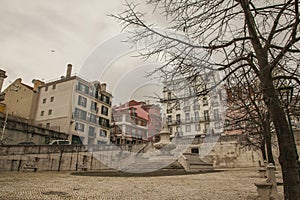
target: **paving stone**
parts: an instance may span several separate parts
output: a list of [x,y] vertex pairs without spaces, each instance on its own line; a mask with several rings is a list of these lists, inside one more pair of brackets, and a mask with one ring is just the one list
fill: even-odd
[[[49,199],[68,200],[78,199],[87,200],[93,199],[124,200],[158,199],[163,200],[220,200],[230,200],[234,199],[249,200],[253,200],[258,199],[256,189],[254,182],[260,180],[258,172],[258,168],[245,168],[241,169],[234,169],[211,173],[183,175],[175,175],[148,177],[132,177],[86,176],[78,176],[72,175],[68,172],[0,172],[0,200],[45,200]],[[280,198],[282,195],[283,187],[278,187]]]

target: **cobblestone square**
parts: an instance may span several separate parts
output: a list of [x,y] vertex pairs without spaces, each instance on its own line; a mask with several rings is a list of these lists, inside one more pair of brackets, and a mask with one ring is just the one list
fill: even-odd
[[[245,168],[241,169],[233,169],[210,173],[186,175],[163,176],[147,177],[121,177],[99,176],[81,176],[71,175],[70,172],[0,172],[0,199],[11,200],[23,200],[65,199],[110,199],[114,200],[123,199],[132,200],[149,199],[175,200],[173,199],[206,200],[215,200],[250,199],[258,199],[256,189],[254,182],[258,182],[264,180],[260,178],[256,168]],[[278,186],[278,191],[282,199],[283,186]],[[280,183],[281,171],[276,174]]]

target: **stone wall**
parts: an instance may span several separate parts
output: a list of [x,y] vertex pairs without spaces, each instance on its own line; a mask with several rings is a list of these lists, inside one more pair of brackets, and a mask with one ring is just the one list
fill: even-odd
[[[34,171],[35,169],[39,171],[67,171],[90,170],[99,170],[108,169],[105,165],[93,157],[93,153],[88,151],[85,146],[77,145],[27,145],[23,146],[17,145],[9,145],[0,147],[0,171],[27,171],[29,170]],[[105,149],[100,150],[105,152]]]
[[[88,170],[106,170],[109,168],[93,156],[95,155],[105,156],[105,160],[112,160],[118,152],[114,145],[100,145],[94,152],[90,152],[85,146],[75,145],[65,145],[61,146],[49,145],[32,145],[34,146],[27,145],[23,146],[19,145],[7,145],[0,147],[0,171],[23,171],[24,167],[29,166],[29,170],[35,170],[30,167],[37,166],[37,171],[45,171],[49,170],[54,171],[65,171]],[[213,163],[214,167],[226,168],[241,167],[256,167],[263,163],[263,162],[260,150],[258,150],[247,148],[243,148],[238,142],[238,138],[234,137],[222,137],[214,144],[208,144],[213,146],[212,150],[203,158],[205,162]],[[142,146],[133,146],[129,148],[128,146],[122,146],[122,150],[130,150],[136,152],[142,148]],[[274,146],[273,154],[274,154],[276,165],[279,166],[278,159],[278,149]],[[199,148],[201,152],[201,147],[193,143],[191,148]],[[300,149],[298,144],[298,153]]]
[[[11,116],[9,116],[7,122],[3,138],[3,144],[8,145],[13,145],[17,144],[21,142],[33,142],[36,144],[45,144],[52,140],[57,139],[65,139],[69,136],[67,134],[53,130],[40,127],[25,119]],[[2,113],[0,113],[0,127],[1,131],[0,136],[2,133],[2,131],[5,120],[5,115]]]
[[[214,144],[208,141],[204,142],[203,139],[198,140],[193,142],[192,147],[188,150],[191,151],[197,149],[199,149],[200,156],[202,152],[202,159],[209,163],[212,163],[214,167],[221,168],[227,168],[250,167],[257,167],[263,164],[263,160],[262,155],[260,149],[258,149],[242,146],[239,141],[242,139],[241,136],[221,136]],[[278,153],[279,153],[278,149],[275,144],[273,147],[273,153],[276,164],[279,165],[278,158]],[[209,151],[205,150],[208,146]]]
[[217,142],[212,150],[205,158],[206,161],[212,163],[214,167],[236,168],[237,167],[255,167],[260,166],[263,162],[262,156],[260,150],[257,150],[249,148],[243,147],[238,143],[235,141],[229,141],[225,142],[220,141],[222,142]]

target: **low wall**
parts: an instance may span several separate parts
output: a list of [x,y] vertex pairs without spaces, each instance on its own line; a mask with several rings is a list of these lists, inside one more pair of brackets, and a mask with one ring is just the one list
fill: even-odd
[[[12,145],[17,144],[21,142],[32,142],[36,144],[45,144],[51,141],[51,140],[60,139],[65,139],[69,136],[67,134],[63,133],[53,130],[40,127],[29,123],[29,120],[24,119],[11,116],[9,116],[7,122],[4,135],[3,136],[3,144],[8,145]],[[1,133],[2,135],[2,130],[5,119],[5,115],[2,113],[0,113],[0,125]]]
[[[240,136],[221,136],[217,141],[213,143],[209,142],[203,142],[203,138],[197,141],[194,141],[192,145],[189,149],[190,152],[193,149],[198,149],[200,155],[203,154],[202,157],[203,160],[209,163],[212,163],[214,167],[221,168],[228,168],[251,167],[258,167],[263,164],[263,160],[262,155],[260,150],[243,146],[238,142],[243,138]],[[275,162],[279,167],[278,156],[279,150],[275,147],[277,146],[273,146],[273,154]]]
[[[41,145],[27,146],[11,145],[9,146],[4,146],[0,147],[0,171],[24,171],[37,169],[39,171],[66,171],[89,170],[97,170],[108,169],[107,167],[96,159],[94,159],[93,153],[88,151],[88,150],[85,146],[75,145]],[[98,150],[106,152],[104,148]],[[112,150],[111,148],[106,150]],[[111,154],[111,158],[114,156]]]
[[[31,146],[27,145],[23,146],[19,145],[8,145],[4,146],[0,146],[0,171],[23,171],[25,165],[36,165],[38,171],[45,171],[49,170],[56,171],[96,170],[106,170],[109,168],[98,160],[113,160],[120,150],[113,145],[103,145],[94,147],[94,152],[88,151],[87,147],[80,145],[63,145],[59,146],[51,145],[35,145]],[[208,146],[213,146],[211,150],[203,159],[205,162],[212,163],[214,167],[228,168],[239,167],[253,167],[260,166],[263,162],[260,150],[256,150],[248,148],[243,148],[238,142],[238,138],[234,137],[222,137],[215,143],[207,143]],[[144,146],[140,145],[138,146],[122,146],[121,149],[125,150],[130,150],[136,152]],[[191,151],[191,149],[199,148],[199,152],[203,150],[203,145],[193,143],[187,152]],[[278,149],[274,147],[273,152],[275,160],[277,166],[279,166],[278,159]],[[94,155],[100,156],[100,159],[96,159]],[[299,151],[299,146],[297,146]]]
[[214,167],[237,168],[238,167],[256,167],[260,166],[263,162],[262,156],[260,150],[256,150],[249,148],[242,148],[238,143],[232,141],[232,142],[217,142],[212,150],[205,158],[206,161],[212,163]]

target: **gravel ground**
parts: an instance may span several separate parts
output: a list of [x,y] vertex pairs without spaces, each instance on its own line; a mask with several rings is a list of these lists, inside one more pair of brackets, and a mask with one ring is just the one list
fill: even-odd
[[[68,172],[0,172],[0,199],[10,200],[31,199],[37,200],[56,199],[61,199],[65,200],[74,199],[112,199],[141,200],[145,199],[176,200],[188,199],[201,200],[230,200],[235,199],[248,200],[258,199],[256,189],[254,182],[263,181],[260,179],[256,168],[245,169],[232,169],[219,172],[198,174],[144,177],[87,176],[80,176],[72,175]],[[277,187],[282,198],[282,186]]]

